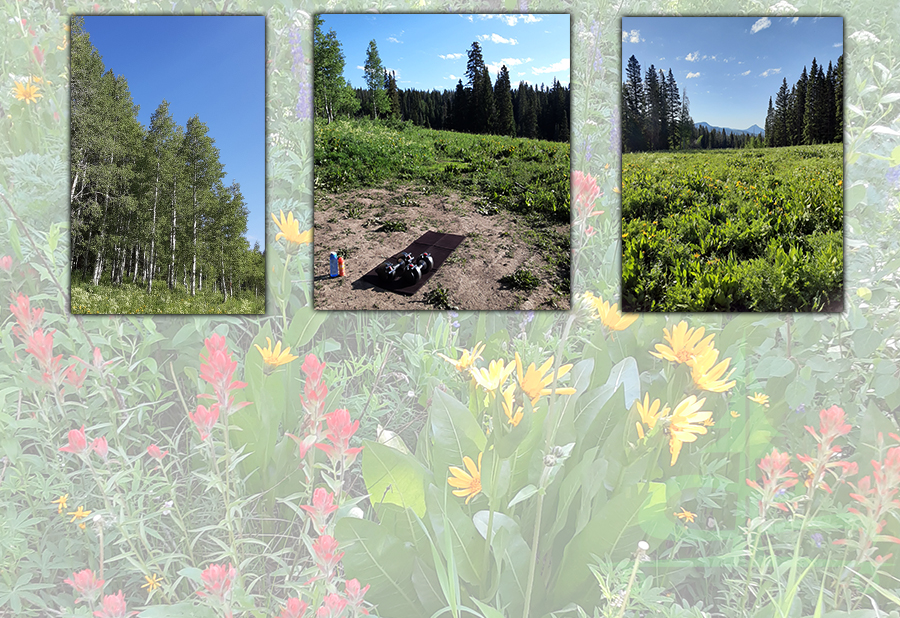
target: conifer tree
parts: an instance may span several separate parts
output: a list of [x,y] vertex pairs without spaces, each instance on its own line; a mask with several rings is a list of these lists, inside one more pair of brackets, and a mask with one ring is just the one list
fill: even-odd
[[497,78],[494,89],[494,99],[497,110],[497,122],[496,133],[503,135],[516,136],[516,130],[511,93],[511,87],[509,73],[506,66],[502,65]]
[[364,67],[364,75],[371,99],[370,102],[373,118],[377,118],[379,113],[386,113],[389,104],[384,86],[383,76],[384,71],[375,40],[371,40],[368,47],[366,59]]

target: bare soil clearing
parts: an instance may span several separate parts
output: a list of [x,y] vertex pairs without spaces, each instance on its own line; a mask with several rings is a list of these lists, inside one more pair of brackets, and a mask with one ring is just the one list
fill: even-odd
[[[317,190],[314,200],[314,307],[320,310],[434,310],[435,306],[426,300],[436,289],[445,289],[451,307],[460,310],[567,310],[570,305],[569,297],[551,284],[559,278],[540,249],[542,233],[569,233],[569,224],[533,230],[516,214],[493,208],[482,199],[432,193],[428,188],[405,186],[366,188],[332,193]],[[360,281],[363,275],[389,257],[405,248],[427,231],[466,235],[465,239],[427,283],[412,296],[396,294]],[[502,283],[501,279],[516,272],[520,268],[526,268],[542,281],[536,289],[524,291]],[[345,257],[347,276],[334,278],[329,277],[329,254],[332,250]]]

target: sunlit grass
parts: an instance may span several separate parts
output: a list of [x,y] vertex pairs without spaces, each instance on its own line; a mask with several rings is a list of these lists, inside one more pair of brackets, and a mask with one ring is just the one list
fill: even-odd
[[90,283],[76,282],[71,285],[71,313],[84,315],[139,314],[175,314],[188,315],[211,314],[226,315],[249,314],[261,314],[265,312],[265,295],[254,296],[252,292],[243,292],[223,302],[223,295],[210,289],[204,289],[192,297],[188,291],[180,285],[173,291],[168,288],[165,281],[155,281],[152,294],[148,295],[143,285],[126,283],[116,286],[105,284],[95,286]]

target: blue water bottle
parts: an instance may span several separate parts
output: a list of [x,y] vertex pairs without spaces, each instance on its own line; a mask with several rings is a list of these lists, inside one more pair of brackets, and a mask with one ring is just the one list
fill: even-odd
[[330,261],[330,276],[335,277],[339,276],[338,261],[338,257],[336,252],[331,252],[329,257]]

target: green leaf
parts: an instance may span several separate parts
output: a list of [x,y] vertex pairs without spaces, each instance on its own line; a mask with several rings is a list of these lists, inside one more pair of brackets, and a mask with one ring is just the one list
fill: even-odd
[[425,515],[425,482],[432,475],[414,457],[379,443],[365,440],[362,461],[362,473],[372,505],[387,503],[410,509],[421,518]]
[[[473,522],[458,503],[462,499],[449,494],[449,487],[443,493],[434,485],[429,485],[426,491],[427,516],[431,527],[435,534],[435,543],[441,550],[447,560],[455,559],[455,563],[459,576],[468,583],[480,586],[483,574],[481,563],[485,540],[477,531]],[[444,548],[448,538],[452,551],[450,556]]]
[[463,466],[463,457],[467,456],[477,463],[479,453],[484,451],[486,443],[486,436],[468,408],[450,395],[438,389],[434,393],[430,416],[433,445],[432,469],[437,478],[447,473],[450,466]]
[[425,614],[418,600],[412,581],[413,566],[416,555],[412,546],[387,533],[382,526],[367,520],[346,517],[339,520],[335,528],[335,536],[346,549],[343,561],[345,576],[349,579],[355,578],[372,586],[365,599],[378,607],[380,616],[421,616]]
[[515,505],[526,500],[538,492],[538,488],[531,484],[524,487],[518,491],[516,495],[510,502],[507,508],[511,508]]
[[284,337],[284,345],[288,345],[295,349],[299,349],[308,344],[320,327],[328,318],[328,312],[319,311],[315,311],[310,307],[304,307],[297,311],[292,318]]
[[882,334],[870,328],[864,328],[854,332],[851,339],[854,350],[859,358],[864,358],[870,356],[877,349],[884,339]]

